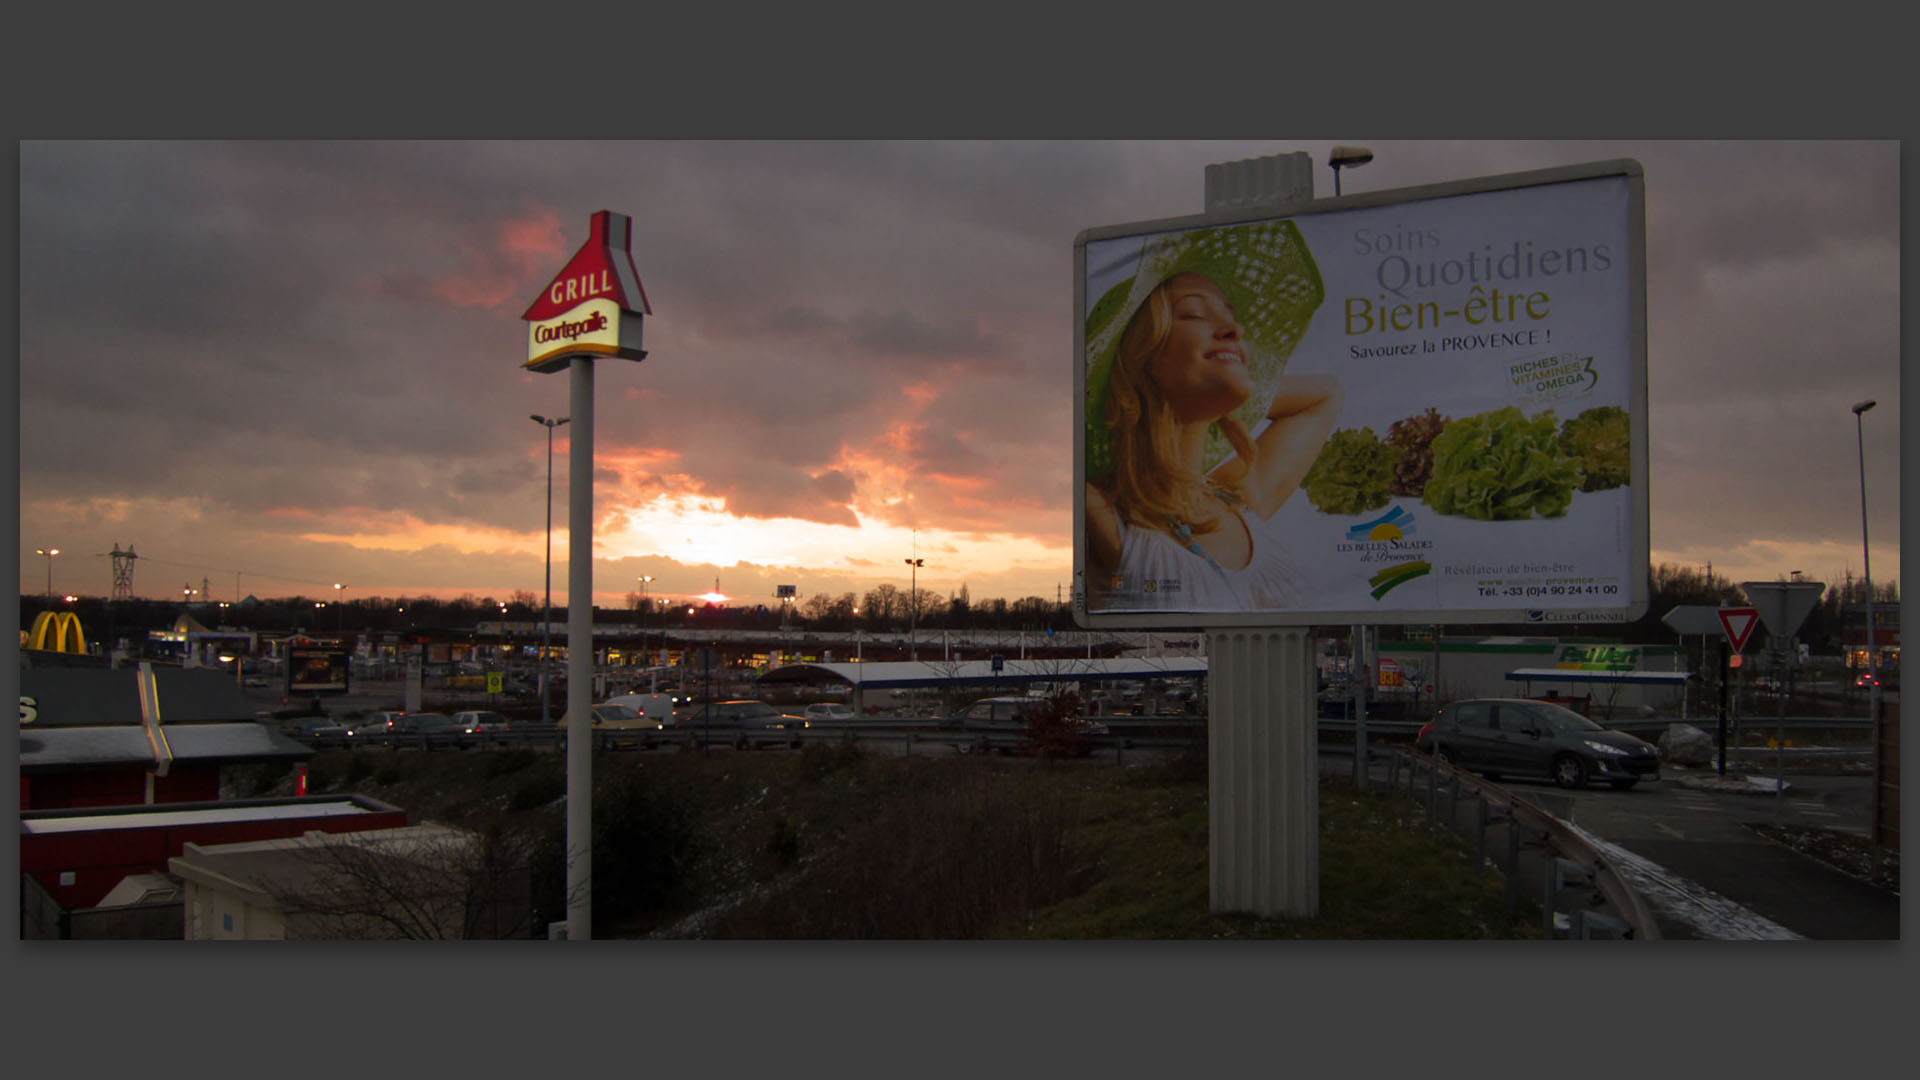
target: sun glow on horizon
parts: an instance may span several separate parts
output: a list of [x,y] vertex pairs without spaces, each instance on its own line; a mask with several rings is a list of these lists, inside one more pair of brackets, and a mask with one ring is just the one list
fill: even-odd
[[657,556],[684,563],[723,566],[750,564],[870,577],[884,577],[902,553],[914,549],[929,560],[922,581],[940,587],[1025,566],[1040,576],[1055,576],[1073,559],[1070,544],[1052,543],[1036,537],[951,531],[934,527],[917,529],[881,521],[855,511],[857,527],[787,518],[741,518],[726,510],[725,500],[709,496],[662,495],[621,512],[621,523],[596,536],[596,557],[604,559]]

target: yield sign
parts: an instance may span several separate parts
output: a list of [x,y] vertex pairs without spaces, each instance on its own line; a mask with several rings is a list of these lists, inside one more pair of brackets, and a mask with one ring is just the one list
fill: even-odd
[[1742,651],[1759,619],[1758,609],[1747,607],[1741,608],[1718,608],[1717,612],[1721,626],[1735,653]]

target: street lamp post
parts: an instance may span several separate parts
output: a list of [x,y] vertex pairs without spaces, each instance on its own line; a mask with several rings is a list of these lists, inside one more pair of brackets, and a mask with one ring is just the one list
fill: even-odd
[[550,680],[548,676],[548,660],[550,649],[551,571],[552,495],[552,452],[553,428],[569,423],[570,417],[551,419],[533,413],[531,419],[547,428],[546,542],[545,596],[543,608],[541,653],[539,671],[541,690],[541,720],[543,724],[550,722]]
[[1878,718],[1881,693],[1875,635],[1875,615],[1868,540],[1868,516],[1865,472],[1864,467],[1864,427],[1863,414],[1877,404],[1877,400],[1866,400],[1851,406],[1856,419],[1862,515],[1864,585],[1866,592],[1866,640],[1868,657],[1870,718]]
[[903,561],[910,567],[910,660],[917,660],[917,569],[924,565],[924,558],[910,558]]
[[47,558],[47,581],[46,596],[50,601],[53,595],[52,584],[52,572],[53,558],[61,553],[58,548],[36,549],[36,553]]
[[1330,153],[1329,166],[1333,170],[1337,197],[1341,195],[1340,170],[1344,167],[1359,167],[1371,161],[1374,155],[1371,150],[1363,147],[1343,146],[1335,146]]
[[642,659],[644,665],[649,671],[649,693],[657,692],[658,677],[646,632],[648,610],[650,606],[649,585],[655,578],[651,575],[641,575],[638,580],[641,590],[640,624]]
[[641,602],[640,609],[640,627],[643,652],[648,646],[646,634],[647,618],[650,606],[649,589],[650,584],[655,578],[651,575],[641,575],[637,580],[640,587]]
[[344,593],[348,586],[336,582],[333,587],[336,591],[336,633],[343,633],[344,625]]

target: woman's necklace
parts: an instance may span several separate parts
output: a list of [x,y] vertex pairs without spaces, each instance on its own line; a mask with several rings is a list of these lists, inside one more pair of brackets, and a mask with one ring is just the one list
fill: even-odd
[[[1230,573],[1199,545],[1189,524],[1180,518],[1169,516],[1165,519],[1173,535],[1186,549],[1203,559],[1224,581],[1231,582]],[[1230,511],[1234,510],[1236,501],[1228,490],[1210,482],[1206,487],[1206,492],[1224,504]]]

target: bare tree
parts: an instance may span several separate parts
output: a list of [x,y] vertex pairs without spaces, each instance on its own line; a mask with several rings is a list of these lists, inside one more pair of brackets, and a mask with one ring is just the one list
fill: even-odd
[[322,835],[283,850],[274,870],[263,874],[256,883],[276,903],[285,918],[289,937],[331,939],[410,939],[523,938],[531,935],[530,839],[525,834],[477,833],[437,826],[416,826],[398,829]]
[[901,590],[889,583],[884,583],[867,592],[860,608],[870,629],[886,629],[897,616],[903,618],[906,610]]

